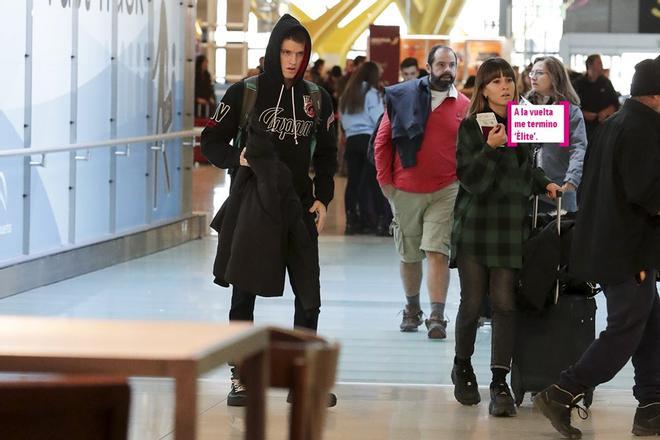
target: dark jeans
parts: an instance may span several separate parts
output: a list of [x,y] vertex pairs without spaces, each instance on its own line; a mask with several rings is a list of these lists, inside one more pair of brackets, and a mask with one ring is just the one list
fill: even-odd
[[625,365],[631,357],[635,373],[635,384],[633,391],[635,398],[642,403],[660,402],[660,300],[656,287],[656,271],[648,271],[645,281],[640,285],[634,277],[620,284],[603,286],[607,302],[607,327],[591,345],[577,362],[562,373],[559,386],[574,394],[579,394],[588,389],[611,380]]
[[345,192],[345,208],[347,221],[372,228],[376,227],[379,220],[388,215],[389,204],[380,189],[376,179],[376,168],[367,158],[367,149],[370,135],[355,135],[347,138],[345,158],[347,162],[348,174],[347,184]]
[[[256,295],[233,286],[230,311],[229,316],[229,321],[254,321],[254,311]],[[292,288],[295,298],[294,326],[308,329],[316,331],[318,326],[318,317],[320,312],[320,308],[308,309],[304,308],[298,296],[302,294],[295,283],[295,274],[292,274],[292,267],[287,267]],[[318,281],[320,274],[318,255],[318,237],[313,215],[306,215],[305,222],[310,232],[314,249],[312,253],[315,257],[312,267],[315,272],[314,276]],[[319,288],[314,292],[306,292],[303,294],[319,295]]]
[[481,314],[484,300],[487,294],[490,294],[492,309],[492,320],[491,367],[500,367],[509,370],[514,346],[515,314],[514,282],[516,274],[515,269],[503,268],[488,268],[470,257],[459,251],[457,259],[461,290],[461,299],[456,324],[456,357],[460,359],[468,359],[473,355],[479,318]]

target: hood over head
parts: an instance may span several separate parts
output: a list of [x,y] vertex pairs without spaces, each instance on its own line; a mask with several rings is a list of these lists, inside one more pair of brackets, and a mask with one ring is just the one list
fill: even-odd
[[271,33],[266,50],[264,65],[264,74],[279,83],[283,83],[284,79],[282,72],[280,60],[280,48],[285,36],[297,29],[302,30],[306,38],[304,57],[299,70],[294,80],[294,84],[302,79],[308,66],[311,52],[311,38],[308,32],[297,19],[288,14],[284,14],[275,25]]

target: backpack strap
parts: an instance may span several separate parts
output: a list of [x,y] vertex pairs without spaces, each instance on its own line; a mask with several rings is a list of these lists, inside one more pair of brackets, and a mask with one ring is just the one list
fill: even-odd
[[245,132],[251,112],[256,102],[258,90],[258,76],[252,76],[243,80],[243,92],[239,126],[239,129],[235,140],[237,148],[242,149],[243,147],[243,141],[245,137]]
[[310,94],[310,98],[315,111],[314,124],[315,129],[310,144],[310,152],[312,158],[315,152],[316,142],[316,131],[319,127],[321,119],[322,97],[321,91],[319,86],[315,83],[307,80],[303,80]]

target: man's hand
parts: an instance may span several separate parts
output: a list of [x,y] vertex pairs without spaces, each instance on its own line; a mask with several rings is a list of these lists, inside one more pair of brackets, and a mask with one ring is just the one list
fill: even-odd
[[384,184],[386,185],[381,186],[381,190],[384,195],[387,199],[391,199],[392,196],[395,190],[393,185],[389,184]]
[[638,283],[638,284],[642,284],[645,281],[646,277],[646,271],[643,270],[639,272],[635,277]]
[[243,149],[240,154],[240,157],[239,162],[241,166],[250,167],[250,166],[247,160],[244,155],[245,155],[245,149]]
[[576,187],[571,183],[569,182],[565,182],[561,188],[561,191],[564,192],[572,192],[576,191]]
[[313,204],[309,210],[310,213],[316,213],[316,221],[315,219],[317,231],[320,234],[324,228],[325,223],[327,214],[327,210],[324,204],[320,201],[316,200]]
[[557,195],[557,191],[561,191],[561,187],[555,183],[551,183],[546,186],[547,195],[552,199],[556,199]]
[[592,122],[597,120],[598,118],[598,114],[594,112],[584,111],[583,112],[583,116],[585,120],[585,121]]

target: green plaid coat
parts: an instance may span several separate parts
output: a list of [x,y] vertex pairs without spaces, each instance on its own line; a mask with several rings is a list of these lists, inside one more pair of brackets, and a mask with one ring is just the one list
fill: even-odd
[[522,264],[522,246],[529,234],[527,218],[531,205],[530,195],[545,193],[545,188],[550,182],[541,169],[533,166],[532,148],[527,144],[520,144],[516,147],[510,148],[505,146],[494,149],[488,146],[474,116],[464,119],[459,128],[457,146],[457,174],[460,184],[454,211],[454,221],[452,235],[452,258],[455,259],[458,251],[465,253],[487,267],[520,268]]

